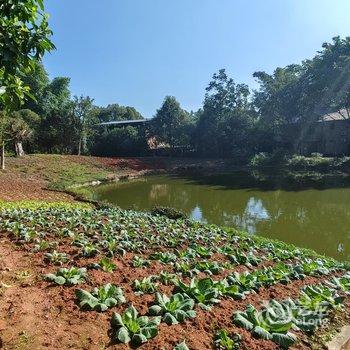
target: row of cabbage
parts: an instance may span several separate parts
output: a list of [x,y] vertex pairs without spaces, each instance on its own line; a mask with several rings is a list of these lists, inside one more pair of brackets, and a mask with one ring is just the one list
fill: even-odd
[[[140,280],[136,279],[131,283],[134,291],[137,295],[155,293],[154,305],[150,307],[147,315],[140,315],[132,304],[122,314],[114,313],[111,322],[114,338],[122,342],[140,344],[157,335],[159,323],[176,324],[196,316],[195,305],[207,310],[224,298],[245,299],[249,294],[258,293],[261,287],[267,288],[279,283],[286,284],[294,280],[301,280],[308,276],[320,277],[335,273],[345,273],[341,278],[334,277],[325,284],[303,289],[299,300],[272,301],[259,312],[250,304],[246,311],[234,313],[233,323],[251,331],[254,336],[272,340],[284,347],[288,347],[297,339],[290,331],[294,329],[312,332],[326,319],[330,310],[341,307],[343,300],[343,294],[350,291],[350,277],[346,272],[346,266],[329,259],[316,258],[308,252],[290,248],[281,243],[274,243],[256,240],[216,227],[183,220],[174,221],[163,217],[157,217],[142,213],[112,209],[99,210],[49,207],[36,210],[12,208],[0,211],[0,230],[11,232],[18,243],[31,244],[33,251],[45,251],[45,260],[50,264],[67,266],[46,275],[46,279],[60,285],[76,285],[86,281],[89,269],[100,269],[111,274],[116,268],[113,258],[130,252],[134,253],[131,265],[136,268],[148,268],[154,260],[172,269],[172,273],[165,270],[156,275],[151,275]],[[76,298],[81,308],[103,312],[110,308],[127,303],[122,288],[111,283],[90,290],[76,289]],[[98,261],[81,268],[71,266],[72,260],[68,254],[57,251],[58,242],[67,239],[80,250],[79,257],[103,256]],[[234,349],[239,346],[240,336],[231,335],[225,330],[221,330],[216,335],[215,342],[217,349]],[[241,273],[233,272],[218,280],[210,278],[232,269],[238,265],[246,265],[250,270]],[[158,283],[175,286],[173,293],[169,296],[158,292]],[[214,254],[223,254],[227,262],[212,261]],[[255,268],[264,261],[275,261],[274,266]],[[211,277],[205,278],[194,277],[203,272]],[[186,343],[181,343],[175,349],[187,349]],[[192,277],[190,284],[183,281],[183,277]],[[157,253],[148,253],[155,248]]]

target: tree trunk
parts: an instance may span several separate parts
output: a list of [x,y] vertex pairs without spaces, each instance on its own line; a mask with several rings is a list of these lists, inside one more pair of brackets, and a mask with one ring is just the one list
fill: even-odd
[[5,170],[5,142],[3,141],[1,145],[1,157],[0,155],[1,161],[1,170]]
[[82,155],[81,154],[82,142],[82,137],[80,137],[78,147],[78,156]]
[[22,142],[15,142],[15,148],[16,156],[20,157],[24,156],[25,153],[24,152]]

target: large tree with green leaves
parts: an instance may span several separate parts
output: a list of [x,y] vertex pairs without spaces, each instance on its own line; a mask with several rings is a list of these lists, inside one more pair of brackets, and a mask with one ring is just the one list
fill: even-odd
[[199,114],[199,118],[196,131],[196,140],[197,148],[200,154],[208,156],[213,156],[230,157],[239,153],[247,151],[250,139],[249,138],[250,131],[255,121],[255,114],[251,107],[249,100],[250,93],[247,85],[243,84],[236,84],[233,79],[229,77],[223,68],[219,72],[214,74],[212,80],[206,89],[206,93],[202,109]]
[[167,96],[164,101],[161,107],[157,112],[155,116],[152,121],[152,133],[156,138],[158,142],[167,143],[172,149],[176,146],[182,146],[188,144],[189,141],[186,134],[186,126],[190,121],[189,117],[189,113],[182,109],[179,102],[172,96]]
[[[52,50],[55,47],[49,39],[52,33],[48,25],[48,17],[44,10],[43,0],[8,0],[0,2],[0,103],[6,112],[17,110],[27,96],[31,96],[28,88],[20,77],[24,74],[28,74],[34,67],[36,61],[41,59],[45,52]],[[4,151],[2,148],[2,153],[1,167],[4,168]],[[4,148],[4,140],[0,140],[3,148]]]

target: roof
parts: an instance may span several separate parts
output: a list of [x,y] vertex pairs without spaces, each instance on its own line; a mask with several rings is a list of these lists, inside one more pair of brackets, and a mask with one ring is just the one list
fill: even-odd
[[120,125],[120,126],[132,124],[141,124],[146,123],[150,121],[150,119],[141,119],[137,120],[127,120],[115,121],[103,122],[95,125],[100,126],[107,126]]
[[321,117],[319,121],[333,121],[350,119],[350,110],[345,109],[341,109],[341,110],[334,112],[328,113]]

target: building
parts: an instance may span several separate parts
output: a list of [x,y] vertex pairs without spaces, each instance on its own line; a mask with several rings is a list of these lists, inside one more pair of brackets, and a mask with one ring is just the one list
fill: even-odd
[[329,113],[320,118],[318,121],[307,126],[303,126],[302,130],[300,130],[300,126],[296,128],[296,133],[292,132],[290,136],[293,143],[295,151],[300,154],[307,155],[314,153],[320,153],[326,156],[342,156],[350,154],[350,110],[344,109],[338,112]]

